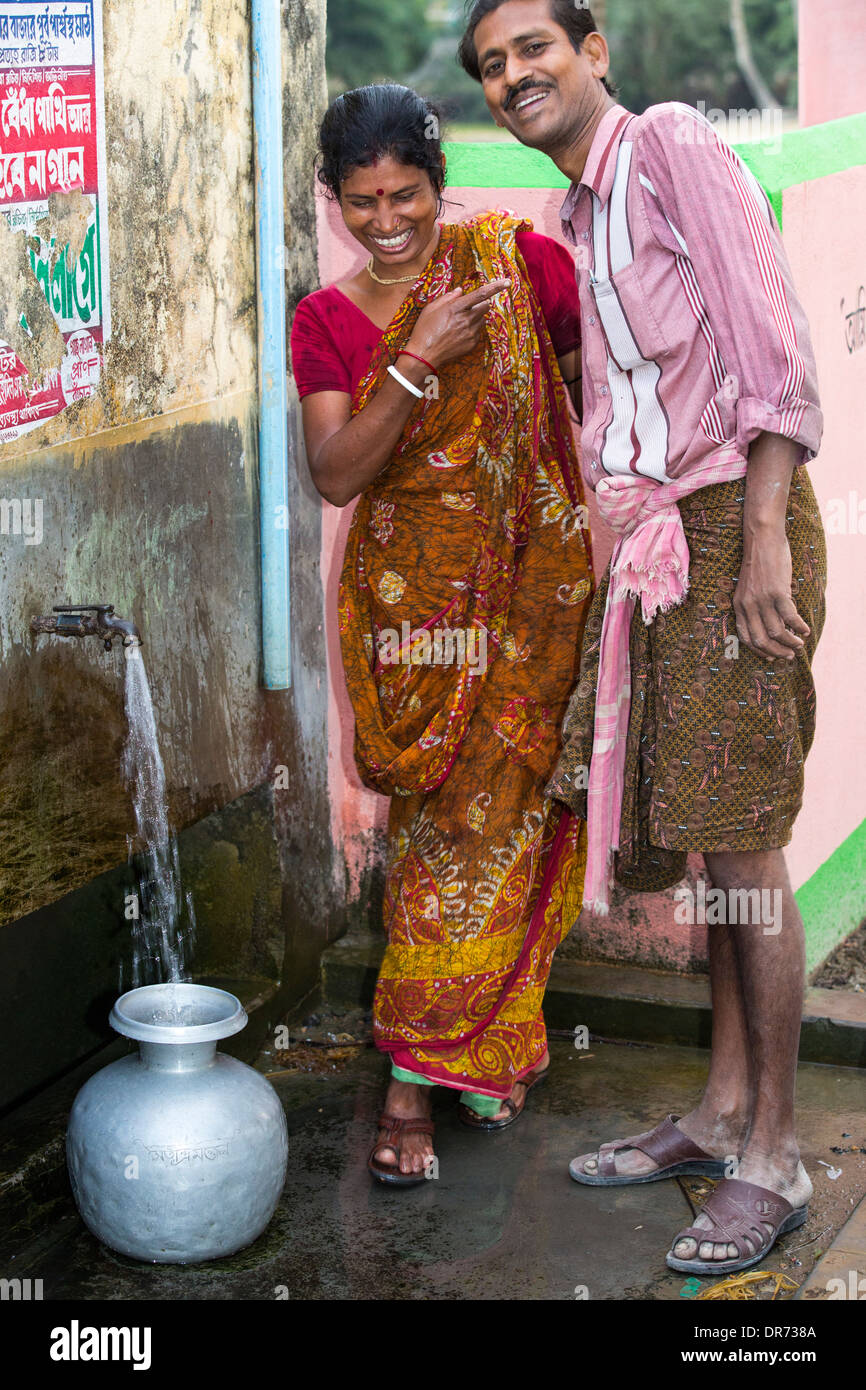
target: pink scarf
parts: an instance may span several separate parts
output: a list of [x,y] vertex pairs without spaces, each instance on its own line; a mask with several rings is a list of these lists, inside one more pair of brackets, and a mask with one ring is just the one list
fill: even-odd
[[681,478],[663,484],[642,474],[611,475],[599,481],[595,494],[603,520],[619,535],[611,560],[609,589],[602,628],[593,743],[587,795],[588,852],[583,904],[593,913],[604,916],[610,911],[608,898],[614,853],[618,848],[623,797],[626,742],[631,700],[629,633],[636,600],[640,597],[644,624],[649,625],[659,612],[665,613],[683,601],[689,584],[689,552],[677,501],[703,487],[744,477],[748,464],[732,446],[726,446],[699,467]]

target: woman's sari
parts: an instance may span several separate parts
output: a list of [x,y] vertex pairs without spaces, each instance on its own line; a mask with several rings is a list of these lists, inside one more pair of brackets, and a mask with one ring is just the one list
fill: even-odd
[[512,288],[497,297],[476,349],[444,367],[415,408],[388,466],[361,496],[350,528],[340,587],[339,619],[345,672],[356,721],[355,756],[365,784],[392,796],[384,912],[387,946],[374,1001],[375,1042],[397,1065],[436,1083],[504,1098],[541,1057],[547,1045],[541,1005],[554,950],[581,910],[586,825],[543,794],[559,752],[561,723],[577,674],[583,628],[592,586],[588,540],[572,431],[553,348],[514,236],[527,223],[495,211],[442,229],[438,250],[387,329],[352,400],[355,413],[369,403],[428,301],[460,285],[466,293],[495,278],[511,278]]

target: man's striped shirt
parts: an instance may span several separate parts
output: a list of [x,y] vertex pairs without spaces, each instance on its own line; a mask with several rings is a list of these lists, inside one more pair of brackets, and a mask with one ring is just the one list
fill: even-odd
[[754,176],[704,117],[688,106],[667,102],[636,117],[617,104],[606,113],[596,133],[580,183],[570,188],[561,210],[564,234],[577,248],[583,346],[583,472],[591,489],[603,474],[637,472],[664,481],[682,477],[730,443],[747,459],[750,444],[764,431],[788,437],[802,446],[801,463],[812,459],[819,448],[822,430],[815,362],[807,324],[773,212]]

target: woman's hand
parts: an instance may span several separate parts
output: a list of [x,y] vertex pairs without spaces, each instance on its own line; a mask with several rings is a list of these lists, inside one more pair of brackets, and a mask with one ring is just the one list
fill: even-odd
[[488,283],[468,294],[458,288],[428,303],[420,314],[406,349],[425,358],[437,369],[467,354],[478,344],[484,322],[494,297],[510,286],[511,280],[499,279]]
[[[314,393],[303,400],[303,418],[308,461],[312,479],[319,493],[335,506],[344,507],[368,486],[387,464],[419,399],[388,375],[363,409],[352,415],[350,394],[336,391]],[[459,288],[435,300],[421,311],[407,348],[427,360],[435,369],[466,354],[477,344],[492,298],[510,285],[510,280],[496,280],[465,296]],[[399,371],[422,392],[428,367],[412,357],[398,357]]]

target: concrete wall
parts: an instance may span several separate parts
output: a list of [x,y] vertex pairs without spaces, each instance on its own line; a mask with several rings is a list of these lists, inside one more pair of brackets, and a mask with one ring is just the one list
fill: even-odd
[[[784,238],[814,335],[826,421],[825,445],[810,471],[831,533],[834,505],[854,492],[857,506],[863,493],[859,475],[866,418],[866,351],[848,352],[840,301],[853,308],[863,276],[862,251],[866,209],[866,116],[815,131],[791,134],[777,148],[741,148],[783,218]],[[866,742],[858,735],[866,719],[866,667],[858,632],[866,511],[864,501],[862,529],[829,535],[829,615],[816,663],[819,704],[818,735],[807,765],[806,801],[787,857],[807,926],[809,966],[814,967],[866,916]],[[380,849],[388,802],[360,785],[352,760],[352,715],[344,685],[335,622],[337,582],[349,515],[323,504],[322,569],[329,620],[329,781],[334,835],[343,844],[352,893],[359,894]],[[513,145],[451,145],[445,219],[458,220],[486,207],[505,207],[531,219],[538,231],[560,238],[559,212],[566,183],[544,157]],[[604,925],[583,914],[562,949],[567,954],[690,971],[706,968],[706,929],[675,924],[672,893],[618,897]],[[322,283],[346,276],[363,259],[333,203],[319,199],[319,254]],[[606,566],[613,540],[590,503],[594,558],[598,573]],[[690,874],[701,868],[700,856],[692,856]]]
[[[180,830],[185,887],[193,887],[199,924],[196,973],[268,980],[285,1003],[315,984],[319,952],[337,925],[327,802],[322,593],[319,572],[321,510],[300,455],[296,397],[290,385],[290,467],[294,688],[280,693],[261,690],[257,436],[255,242],[249,8],[242,0],[184,0],[169,9],[105,0],[105,102],[112,327],[98,392],[0,452],[0,494],[43,500],[44,539],[29,547],[21,536],[0,535],[0,1011],[16,1019],[13,1049],[19,1056],[53,1013],[52,1054],[10,1079],[1,1101],[36,1084],[105,1038],[107,1003],[128,974],[129,939],[122,913],[131,809],[118,775],[124,731],[122,655],[96,642],[29,636],[29,618],[59,603],[106,601],[141,627],[174,823]],[[282,0],[288,309],[317,283],[312,172],[316,120],[324,102],[324,0]],[[25,240],[2,227],[1,332],[28,366],[50,365],[63,347],[27,264]],[[75,194],[51,204],[57,228],[75,214]],[[274,768],[289,768],[289,789],[273,791]],[[35,332],[32,341],[17,326],[23,310]]]

